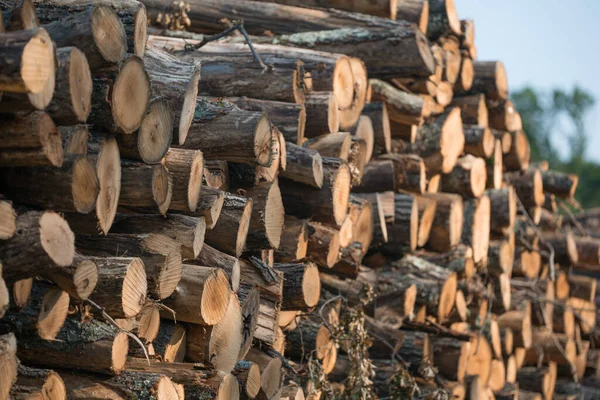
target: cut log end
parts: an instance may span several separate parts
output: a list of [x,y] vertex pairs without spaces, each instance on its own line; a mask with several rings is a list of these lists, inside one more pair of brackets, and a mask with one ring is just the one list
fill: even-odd
[[[472,339],[470,345],[470,354],[466,371],[466,375],[478,375],[480,380],[484,382],[488,381],[491,371],[491,363],[493,356],[492,350],[487,340],[483,336],[479,336]],[[471,399],[480,398],[478,397],[471,397]]]
[[86,299],[93,291],[98,281],[98,273],[96,264],[92,261],[85,259],[79,263],[73,276],[73,282],[77,295],[81,299]]
[[450,315],[454,307],[455,303],[456,296],[458,283],[457,274],[453,271],[448,277],[444,283],[441,290],[439,303],[438,308],[438,321],[445,321]]
[[209,352],[211,355],[211,362],[217,370],[227,373],[231,372],[237,363],[239,353],[242,343],[243,328],[242,323],[242,312],[239,300],[236,295],[233,295],[228,302],[226,312],[218,323],[213,327],[210,337]]
[[279,248],[284,225],[284,221],[285,213],[280,190],[278,184],[274,182],[271,186],[267,195],[265,210],[265,224],[266,235],[271,246],[276,249]]
[[122,307],[124,313],[126,317],[133,317],[139,314],[146,300],[147,284],[146,274],[143,262],[138,258],[133,258],[131,263],[128,268],[125,278],[123,282],[121,297]]
[[351,62],[348,57],[340,57],[337,61],[333,73],[333,92],[339,109],[343,110],[351,107],[354,99],[354,77]]
[[127,41],[125,29],[116,12],[108,6],[104,5],[98,5],[93,10],[91,23],[94,40],[98,50],[106,61],[113,62],[119,62],[124,58],[127,50]]
[[42,398],[45,400],[62,400],[67,399],[67,390],[64,382],[60,375],[54,371],[50,371],[47,376],[41,388]]
[[185,95],[181,112],[178,129],[178,143],[181,145],[185,143],[191,125],[193,121],[200,78],[200,65],[196,64],[189,84]]
[[40,337],[45,340],[54,340],[62,327],[67,317],[69,309],[69,294],[57,288],[50,288],[45,294],[43,298],[37,324],[37,330]]
[[112,346],[111,355],[112,370],[116,373],[118,373],[124,370],[127,359],[127,355],[129,348],[129,339],[128,335],[124,332],[118,332],[114,337]]
[[154,385],[153,390],[153,396],[158,400],[168,400],[172,399],[174,400],[179,399],[179,395],[174,383],[169,377],[165,376],[160,376],[157,381]]
[[113,86],[112,99],[112,114],[115,124],[126,134],[130,134],[140,127],[144,118],[148,106],[150,90],[150,79],[144,68],[143,62],[139,57],[132,56],[127,59],[123,65],[117,77]]
[[174,122],[173,113],[170,107],[166,101],[162,99],[158,99],[150,104],[141,124],[138,132],[137,147],[140,157],[145,163],[154,164],[158,163],[165,155],[168,150],[172,140],[172,135]]
[[158,279],[157,288],[157,294],[160,299],[164,299],[170,296],[176,289],[182,275],[182,262],[181,253],[177,251],[170,253],[166,256],[165,261],[161,268]]
[[21,77],[23,84],[23,88],[3,88],[22,92],[41,93],[45,88],[49,80],[53,79],[55,55],[54,54],[54,46],[52,41],[47,32],[43,29],[37,29],[35,33],[25,46],[21,58]]
[[443,158],[441,169],[441,173],[450,173],[455,165],[464,148],[464,134],[462,128],[462,122],[460,110],[459,108],[454,108],[448,115],[442,129],[442,135],[440,141],[441,155]]
[[227,374],[223,379],[219,386],[217,395],[216,400],[221,400],[238,399],[240,396],[239,384],[236,378],[232,374]]
[[282,374],[282,362],[280,358],[272,358],[263,370],[261,374],[261,388],[263,392],[267,395],[267,398],[271,398],[279,391]]
[[311,308],[317,305],[320,297],[321,287],[320,277],[319,273],[318,268],[315,264],[308,263],[305,268],[303,277],[302,282],[302,291],[306,305]]
[[257,162],[259,165],[268,166],[271,164],[273,155],[272,152],[272,140],[273,136],[272,131],[273,128],[265,113],[260,119],[256,125],[254,139],[254,151]]
[[152,185],[152,191],[154,200],[156,203],[161,214],[165,215],[170,205],[172,193],[172,182],[167,169],[163,165],[159,165],[153,168]]
[[15,234],[16,228],[16,213],[10,201],[0,201],[0,239],[5,240],[11,238]]
[[43,214],[39,220],[40,228],[40,235],[41,245],[49,257],[53,260],[56,265],[65,267],[72,264],[75,250],[74,247],[74,235],[66,221],[59,214],[47,211]]
[[231,288],[227,276],[223,270],[219,269],[214,269],[204,283],[204,288],[202,292],[201,305],[201,314],[204,321],[209,325],[213,325],[219,322],[227,312],[229,302],[232,295]]
[[254,399],[258,394],[261,388],[261,374],[259,366],[255,363],[251,363],[250,367],[249,367],[244,387],[245,394],[251,399]]
[[[140,313],[139,320],[139,324],[137,333],[139,337],[149,343],[155,340],[159,332],[160,326],[160,310],[158,306],[153,303],[149,303],[145,305]],[[167,350],[165,350],[165,359],[166,357]]]
[[103,233],[107,234],[116,216],[120,194],[121,182],[121,173],[120,154],[117,142],[114,138],[109,138],[103,143],[96,165],[100,189],[96,203],[96,212],[100,228]]
[[91,162],[86,158],[78,158],[73,165],[72,178],[72,183],[71,188],[73,200],[75,207],[78,212],[86,214],[93,210],[96,204],[99,191],[99,183],[95,168]]
[[144,57],[146,49],[147,37],[147,28],[148,24],[147,13],[145,7],[142,2],[135,13],[134,20],[134,54],[139,57]]
[[334,219],[337,224],[341,225],[347,213],[349,199],[350,195],[351,181],[352,180],[350,170],[346,165],[342,165],[337,171],[333,177],[332,190],[332,195]]
[[70,53],[69,68],[69,87],[71,99],[71,105],[76,116],[79,122],[85,122],[90,114],[91,108],[92,84],[91,72],[85,54],[76,48],[72,48]]

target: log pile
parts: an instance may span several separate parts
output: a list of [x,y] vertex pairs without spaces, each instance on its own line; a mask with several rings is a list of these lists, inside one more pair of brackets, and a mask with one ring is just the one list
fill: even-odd
[[[600,387],[596,294],[600,275],[600,214],[596,209],[573,214],[577,178],[530,162],[529,145],[518,113],[509,99],[506,72],[500,61],[478,61],[473,20],[459,20],[452,0],[369,1],[195,0],[174,3],[155,0],[23,0],[2,2],[0,92],[0,262],[0,399],[284,399],[355,398],[552,399],[597,394]],[[240,30],[242,38],[220,34]]]

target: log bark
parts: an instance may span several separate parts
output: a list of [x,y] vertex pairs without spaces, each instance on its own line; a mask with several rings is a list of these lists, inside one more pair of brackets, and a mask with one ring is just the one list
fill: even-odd
[[454,108],[444,114],[436,117],[430,122],[428,122],[418,128],[415,143],[408,146],[408,152],[417,154],[423,158],[428,171],[435,172],[449,173],[454,167],[458,159],[464,148],[464,134],[462,130],[462,122],[460,116],[460,109]]
[[123,162],[121,168],[121,189],[118,203],[120,207],[125,207],[135,210],[150,210],[155,213],[156,211],[165,216],[170,205],[173,187],[172,180],[166,167],[162,164],[154,165],[150,165],[133,162]]
[[424,197],[436,200],[436,211],[431,230],[428,244],[433,250],[441,252],[447,251],[460,242],[460,240],[463,224],[463,203],[461,198],[457,195],[438,193],[440,194],[423,194]]
[[544,191],[554,194],[556,196],[563,198],[571,198],[574,196],[578,182],[578,175],[571,175],[555,171],[544,171],[542,175]]
[[76,238],[77,247],[83,254],[94,256],[94,262],[101,262],[102,257],[106,257],[107,263],[111,263],[110,259],[115,256],[115,250],[118,255],[125,255],[129,257],[139,257],[143,263],[146,277],[148,290],[151,296],[158,299],[164,299],[172,294],[182,276],[182,272],[180,243],[165,235],[156,233],[146,234],[118,234],[114,233],[104,237],[100,236],[78,234]]
[[455,272],[446,269],[414,256],[408,255],[398,261],[393,263],[393,273],[403,276],[410,276],[410,281],[415,284],[417,288],[416,307],[425,306],[428,314],[433,315],[440,321],[445,321],[449,316],[454,306],[457,286],[457,276]]
[[417,242],[419,223],[419,218],[417,201],[413,195],[399,194],[394,195],[394,207],[395,207],[393,223],[387,224],[388,238],[388,243],[383,246],[384,251],[395,254],[414,251],[417,246]]
[[186,141],[181,147],[187,149],[202,149],[206,159],[216,159],[228,161],[254,164],[269,166],[272,160],[272,140],[271,125],[265,114],[261,112],[243,111],[239,109],[233,104],[199,99],[195,108],[193,121]]
[[32,211],[19,215],[16,219],[16,234],[10,239],[0,242],[0,253],[2,261],[2,275],[5,280],[13,281],[38,275],[42,271],[49,266],[67,267],[72,264],[74,253],[74,236],[67,223],[62,217],[51,211],[42,212]]
[[506,72],[503,63],[500,61],[474,61],[473,66],[475,75],[472,87],[469,93],[475,94],[480,93],[484,93],[489,100],[507,100],[508,96],[508,86]]
[[427,36],[431,41],[449,33],[453,33],[457,35],[461,34],[461,24],[456,11],[453,0],[429,0],[429,14],[427,30]]
[[490,219],[490,226],[492,231],[503,235],[512,230],[514,225],[517,211],[516,196],[515,189],[511,186],[501,189],[491,189],[486,191],[486,195],[489,197],[491,214]]
[[432,263],[443,266],[448,269],[457,273],[459,277],[469,278],[473,277],[475,270],[475,266],[473,260],[473,251],[469,246],[459,245],[449,251],[444,253],[438,253],[421,250],[416,251],[414,255]]
[[554,250],[554,261],[562,265],[567,265],[576,264],[578,261],[578,252],[575,238],[571,232],[568,232],[563,234],[543,234],[543,244],[547,242]]
[[239,257],[244,250],[249,229],[251,216],[253,213],[253,203],[252,199],[228,194],[225,198],[218,220],[212,229],[207,231],[205,239],[207,243],[219,250]]
[[323,268],[332,268],[339,259],[340,244],[339,231],[320,223],[312,222],[308,226],[308,250],[307,254],[309,259],[316,263]]
[[493,101],[488,103],[489,113],[489,124],[491,128],[499,130],[512,132],[522,130],[522,122],[519,114],[516,110],[511,100],[493,102]]
[[2,191],[16,201],[25,204],[62,211],[73,211],[86,214],[94,210],[99,191],[99,184],[94,165],[86,157],[74,156],[69,156],[63,163],[60,168],[47,167],[29,168],[18,168],[4,169],[0,181]]
[[[94,72],[93,79],[92,109],[89,122],[110,132],[125,134],[132,134],[140,127],[144,119],[150,101],[151,89],[151,84],[142,59],[135,56],[130,56],[119,66],[113,66]],[[88,57],[92,71],[94,69]],[[60,29],[65,28],[61,25]]]
[[55,56],[54,49],[50,36],[44,28],[34,28],[32,29],[5,33],[0,41],[0,48],[2,52],[0,67],[0,91],[16,93],[25,93],[29,92],[35,94],[43,92],[48,82],[53,80]]
[[51,370],[40,369],[28,367],[19,364],[18,373],[18,378],[11,390],[11,398],[18,399],[37,398],[44,399],[48,398],[59,399],[66,399],[67,391],[64,383],[59,374]]
[[311,138],[317,137],[323,134],[334,133],[338,132],[340,127],[340,115],[337,100],[333,92],[313,92],[306,95],[305,103],[306,115],[306,123],[304,137]]
[[[240,391],[242,396],[249,399],[254,399],[258,394],[261,387],[261,376],[260,369],[257,364],[248,361],[240,360],[236,365],[232,373],[237,379],[240,385],[241,390]],[[284,388],[281,396],[285,396],[288,391]],[[303,389],[297,388],[301,391]]]
[[303,354],[301,344],[304,343],[305,348],[316,349],[316,358],[321,361],[323,370],[326,373],[331,372],[335,366],[337,355],[337,348],[335,345],[334,340],[327,326],[310,319],[300,320],[296,329],[287,334],[286,339],[288,345],[286,349],[286,356],[299,361],[307,360],[309,356],[308,352]]
[[452,171],[442,177],[442,191],[452,193],[456,193],[467,198],[480,198],[485,190],[487,177],[485,161],[481,158],[475,157],[471,155],[466,156],[458,159]]
[[25,115],[17,115],[13,117],[7,117],[3,119],[3,126],[0,143],[0,165],[13,167],[26,166],[47,166],[60,167],[63,162],[63,153],[60,133],[49,116],[42,112],[33,112]]
[[278,357],[272,357],[266,354],[262,351],[255,348],[252,348],[245,359],[259,365],[261,372],[261,388],[256,398],[260,399],[262,395],[265,398],[272,398],[277,395],[281,387],[281,381],[283,377],[282,368],[282,360]]
[[[380,159],[392,161],[394,166],[395,184],[395,189],[405,190],[421,194],[425,192],[426,179],[425,168],[426,165],[421,157],[409,154],[389,154],[387,155],[383,155]],[[380,188],[377,190],[395,190],[386,186],[385,188]]]
[[[365,167],[364,174],[361,184],[352,188],[353,192],[360,193],[372,193],[386,191],[396,191],[396,180],[395,164],[392,159],[379,159],[369,162]],[[405,159],[400,155],[389,155],[399,160]]]
[[[205,325],[216,325],[226,314],[232,293],[227,275],[221,269],[187,264],[182,264],[182,276],[173,295],[164,300],[165,305],[175,311],[176,320]],[[172,319],[174,315],[169,312],[163,312],[161,316]]]
[[545,199],[543,191],[543,183],[540,171],[539,170],[529,170],[522,173],[516,172],[505,173],[504,178],[506,182],[514,187],[517,196],[526,208],[540,206],[544,203]]
[[542,393],[545,399],[553,399],[554,387],[556,379],[556,370],[557,368],[556,363],[551,363],[546,367],[541,368],[531,367],[527,367],[520,369],[517,373],[517,380],[520,389],[521,389],[533,392]]
[[484,94],[477,94],[475,95],[456,97],[452,100],[451,106],[459,107],[461,110],[461,117],[464,125],[476,125],[482,128],[488,127],[488,109],[486,105]]
[[279,175],[284,178],[297,182],[312,186],[316,188],[321,188],[323,184],[323,171],[322,158],[318,151],[298,146],[291,143],[286,143],[287,157],[287,167],[285,171],[281,171]]
[[301,104],[295,104],[281,101],[261,100],[244,97],[238,98],[226,98],[225,100],[234,103],[241,109],[251,111],[260,111],[266,113],[269,119],[281,132],[285,138],[285,141],[300,145],[304,139],[306,123],[306,108]]
[[323,158],[324,176],[324,181],[321,189],[311,188],[286,180],[280,181],[280,186],[284,207],[289,214],[301,218],[308,218],[312,217],[315,221],[333,224],[335,226],[340,226],[346,216],[350,191],[351,181],[351,175],[348,166],[341,163],[339,159]]
[[462,381],[466,373],[469,356],[471,352],[471,342],[458,341],[451,338],[435,338],[431,339],[433,350],[432,358],[440,374],[449,379],[455,381]]
[[307,221],[286,215],[284,219],[284,229],[282,234],[279,248],[275,252],[274,257],[277,262],[289,262],[301,260],[306,257],[308,248],[308,228]]
[[[384,79],[403,77],[421,76],[426,77],[432,74],[435,68],[435,62],[427,39],[417,27],[405,21],[398,21],[393,28],[383,30],[376,28],[348,28],[310,32],[296,33],[289,35],[283,35],[268,40],[275,44],[345,54],[363,60],[367,67],[368,75],[373,78]],[[390,51],[390,57],[379,57],[382,52]]]
[[283,301],[280,308],[285,311],[294,310],[307,311],[312,309],[317,304],[320,297],[320,293],[321,285],[319,277],[319,273],[316,265],[311,263],[281,263],[275,264],[274,269],[283,273]]
[[[118,331],[112,326],[94,319],[89,322],[82,322],[77,318],[67,318],[64,326],[57,336],[55,341],[45,341],[35,337],[26,337],[20,336],[18,352],[19,358],[25,363],[41,365],[46,367],[61,368],[75,368],[87,372],[107,374],[117,374],[124,370],[128,348],[128,338],[126,334]],[[43,359],[38,356],[44,354]]]
[[[39,21],[36,15],[36,10],[32,1],[30,0],[18,0],[5,3],[2,7],[3,14],[2,18],[2,32],[8,32],[13,31],[33,29],[39,26]],[[5,24],[4,19],[8,22]]]
[[474,156],[484,158],[490,158],[494,152],[495,138],[489,129],[483,126],[471,125],[463,125],[463,131],[465,135],[465,152]]
[[168,104],[174,115],[174,121],[175,144],[184,144],[194,116],[194,111],[200,78],[200,63],[183,61],[153,46],[148,46],[144,61],[151,83],[153,96],[161,98]]
[[370,79],[370,83],[373,93],[373,100],[386,102],[388,108],[388,112],[390,120],[409,125],[419,125],[423,119],[429,116],[431,112],[431,105],[420,96],[407,93],[399,90],[387,83],[376,79]]
[[181,244],[182,257],[184,260],[197,258],[200,252],[203,247],[206,228],[206,223],[203,217],[198,218],[189,216],[174,214],[170,214],[165,217],[157,215],[131,215],[119,214],[115,222],[111,228],[111,233],[124,234],[152,234],[152,233],[164,235]]

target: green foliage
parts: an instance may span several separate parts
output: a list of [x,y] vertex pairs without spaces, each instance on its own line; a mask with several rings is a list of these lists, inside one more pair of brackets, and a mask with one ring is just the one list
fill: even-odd
[[[530,142],[532,162],[546,160],[550,163],[550,168],[579,175],[580,179],[575,198],[586,208],[600,206],[600,163],[587,159],[585,153],[588,143],[586,116],[595,103],[594,97],[582,88],[576,86],[569,91],[557,89],[547,93],[531,87],[525,87],[512,94],[512,99],[521,116],[523,123],[523,128]],[[567,157],[561,157],[555,142],[556,137],[568,138],[569,150]]]

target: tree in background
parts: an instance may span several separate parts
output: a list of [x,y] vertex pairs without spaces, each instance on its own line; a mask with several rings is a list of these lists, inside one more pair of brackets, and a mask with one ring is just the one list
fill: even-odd
[[[585,153],[588,142],[586,122],[586,117],[595,102],[594,97],[582,88],[575,86],[570,92],[556,89],[549,93],[541,91],[531,87],[526,87],[513,93],[512,99],[522,118],[524,130],[529,138],[531,149],[532,161],[548,160],[551,168],[580,175],[580,179],[576,195],[577,200],[586,208],[600,206],[600,164],[587,159]],[[569,149],[567,156],[562,155],[556,145],[555,137],[564,137],[568,139]]]

